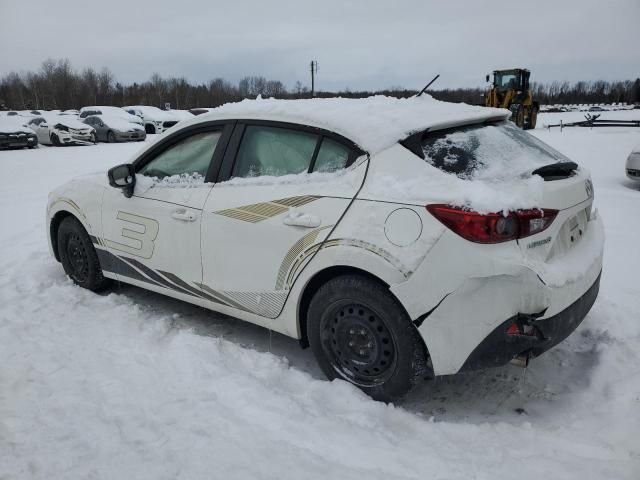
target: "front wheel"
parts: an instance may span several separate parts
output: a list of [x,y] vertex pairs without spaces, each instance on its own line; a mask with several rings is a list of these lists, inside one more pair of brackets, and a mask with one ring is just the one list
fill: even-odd
[[86,231],[80,222],[74,217],[69,216],[61,221],[57,234],[58,253],[65,272],[78,286],[94,291],[98,291],[108,286],[110,280],[104,277],[95,249]]
[[110,143],[115,143],[116,141],[115,134],[111,131],[109,131],[107,137],[107,142]]
[[422,378],[428,376],[427,353],[421,337],[405,312],[388,290],[378,282],[361,275],[347,275],[332,279],[318,290],[311,301],[307,317],[307,331],[311,348],[321,368],[329,379],[339,378],[354,384],[374,399],[389,402],[401,398]]
[[51,137],[52,144],[55,146],[60,146],[62,145],[59,139],[59,138],[56,134],[52,134]]

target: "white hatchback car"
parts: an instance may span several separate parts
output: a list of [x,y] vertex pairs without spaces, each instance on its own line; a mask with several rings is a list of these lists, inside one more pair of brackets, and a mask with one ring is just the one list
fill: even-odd
[[404,99],[374,97],[366,99],[258,100],[229,104],[181,124],[130,160],[105,174],[72,181],[50,193],[46,218],[51,250],[75,283],[95,291],[105,287],[113,278],[236,317],[296,338],[311,347],[326,376],[352,382],[373,397],[387,401],[401,397],[421,378],[505,364],[515,359],[522,364],[560,342],[579,325],[595,301],[599,287],[604,236],[601,222],[592,207],[593,189],[588,173],[547,145],[507,121],[509,111],[440,102],[427,97]]

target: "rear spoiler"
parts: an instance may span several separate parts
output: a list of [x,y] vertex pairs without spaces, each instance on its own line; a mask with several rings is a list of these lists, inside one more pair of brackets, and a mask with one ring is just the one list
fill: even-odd
[[500,115],[501,116],[491,117],[479,122],[475,120],[460,123],[460,122],[453,124],[449,123],[437,125],[421,131],[414,132],[404,139],[399,141],[400,144],[422,159],[425,159],[422,147],[422,141],[427,134],[438,131],[449,130],[453,131],[459,128],[474,125],[486,125],[505,121],[507,117]]

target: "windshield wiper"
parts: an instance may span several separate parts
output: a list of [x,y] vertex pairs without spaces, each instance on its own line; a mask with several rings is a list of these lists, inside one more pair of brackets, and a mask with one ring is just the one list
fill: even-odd
[[546,165],[537,169],[532,172],[532,175],[539,175],[546,181],[550,181],[568,178],[577,170],[578,166],[575,162],[568,161],[570,162],[562,162]]

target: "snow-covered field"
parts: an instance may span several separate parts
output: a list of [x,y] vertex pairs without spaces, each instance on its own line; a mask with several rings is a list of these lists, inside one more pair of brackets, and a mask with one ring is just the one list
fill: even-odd
[[346,383],[324,381],[309,350],[301,351],[295,340],[124,284],[101,296],[74,286],[47,251],[44,212],[48,190],[76,175],[101,170],[126,160],[141,145],[123,144],[0,152],[3,180],[0,192],[0,424],[0,479],[127,479],[274,478],[557,479],[640,479],[640,222],[638,218],[640,188],[624,178],[624,162],[632,147],[640,143],[640,129],[542,129],[542,125],[573,114],[540,114],[538,136],[591,170],[599,209],[607,232],[605,263],[600,296],[589,316],[572,336],[523,370],[509,367],[439,379],[421,386],[398,406],[376,403]]

